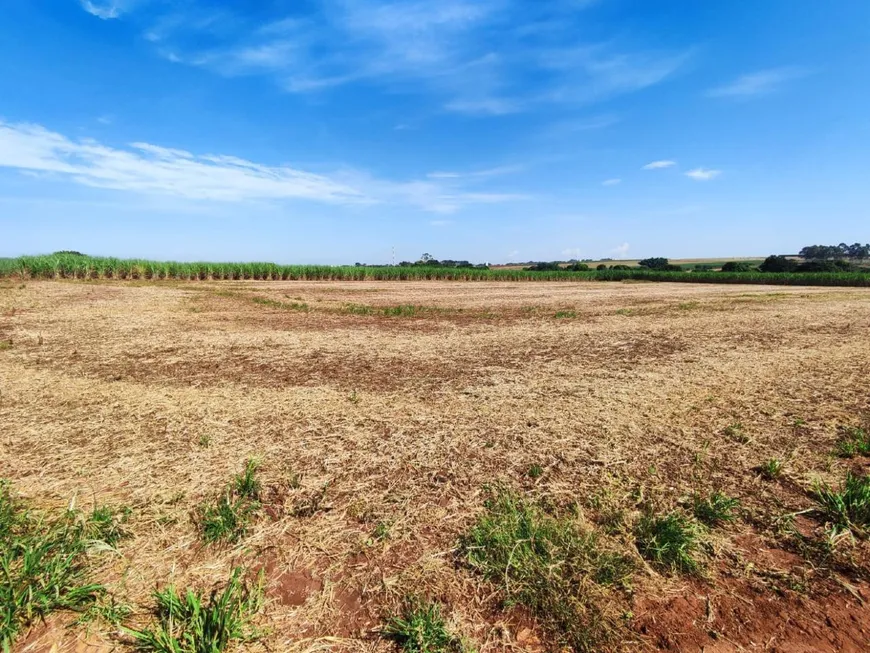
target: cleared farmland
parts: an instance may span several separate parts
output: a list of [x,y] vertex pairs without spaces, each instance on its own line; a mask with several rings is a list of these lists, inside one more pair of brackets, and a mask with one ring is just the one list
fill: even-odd
[[[4,617],[13,651],[156,649],[161,637],[200,637],[207,628],[179,607],[189,588],[197,602],[224,605],[229,646],[252,651],[411,651],[420,632],[443,651],[672,650],[865,651],[868,636],[870,483],[865,483],[870,453],[870,290],[685,284],[410,281],[137,281],[0,279],[0,476],[9,482],[0,493],[0,526],[6,576],[0,587],[19,606]],[[35,605],[22,591],[44,576],[21,560],[47,543],[65,553],[66,568],[50,567],[67,603]]]

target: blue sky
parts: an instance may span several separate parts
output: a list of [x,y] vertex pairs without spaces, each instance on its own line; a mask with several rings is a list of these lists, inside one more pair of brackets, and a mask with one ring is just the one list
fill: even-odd
[[0,257],[72,248],[94,254],[190,260],[273,260],[279,262],[384,262],[421,256],[489,261],[651,256],[743,256],[795,251],[805,244],[868,240],[870,186],[870,4],[864,0],[760,0],[745,3],[728,0],[315,0],[5,0],[0,33]]

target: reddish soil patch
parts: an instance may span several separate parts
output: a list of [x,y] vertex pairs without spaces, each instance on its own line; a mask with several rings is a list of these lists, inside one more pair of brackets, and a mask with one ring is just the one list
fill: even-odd
[[[734,579],[722,579],[715,588],[693,584],[675,596],[662,599],[646,595],[637,599],[634,609],[636,616],[635,627],[638,632],[648,637],[651,644],[660,650],[677,651],[718,651],[758,650],[787,653],[863,652],[870,646],[870,609],[856,599],[840,593],[829,593],[816,590],[812,599],[792,593],[756,592]],[[859,590],[863,596],[870,599],[870,591],[865,584]]]
[[321,591],[323,587],[323,582],[317,578],[308,570],[289,570],[279,575],[275,581],[270,584],[267,594],[270,598],[275,598],[281,605],[290,606],[301,606],[312,595]]

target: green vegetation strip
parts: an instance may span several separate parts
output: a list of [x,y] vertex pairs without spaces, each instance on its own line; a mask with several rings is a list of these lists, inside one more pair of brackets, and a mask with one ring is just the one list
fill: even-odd
[[145,260],[93,257],[74,254],[55,254],[40,256],[27,256],[0,261],[0,276],[17,276],[21,278],[199,280],[390,280],[533,281],[637,281],[814,286],[870,286],[870,275],[865,272],[756,272],[675,271],[638,268],[579,271],[557,270],[529,270],[411,266],[348,266],[280,265],[269,263],[162,262]]
[[462,551],[467,564],[485,578],[499,586],[507,603],[524,605],[559,644],[577,651],[595,651],[619,639],[624,626],[621,610],[615,608],[620,599],[616,588],[627,584],[633,571],[632,559],[604,548],[595,532],[582,529],[572,515],[551,514],[509,490],[497,488],[486,504],[486,510],[462,540]]
[[94,554],[112,549],[124,535],[121,524],[124,518],[109,508],[99,508],[88,514],[69,509],[58,515],[32,510],[13,495],[7,482],[0,480],[0,649],[11,652],[17,636],[22,629],[56,611],[63,610],[82,611],[93,605],[105,591],[104,587],[91,579],[90,568]]

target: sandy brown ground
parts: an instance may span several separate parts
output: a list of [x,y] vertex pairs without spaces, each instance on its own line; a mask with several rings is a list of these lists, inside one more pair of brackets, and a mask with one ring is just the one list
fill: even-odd
[[[868,463],[831,457],[839,425],[859,425],[870,409],[870,290],[634,283],[264,282],[257,283],[13,282],[0,282],[0,340],[13,343],[0,351],[0,474],[38,506],[121,504],[132,507],[131,534],[100,578],[145,620],[153,588],[169,583],[206,588],[227,577],[234,564],[266,569],[269,601],[262,618],[268,634],[250,651],[390,650],[376,633],[384,615],[407,593],[425,593],[445,603],[455,628],[477,643],[479,652],[542,649],[533,622],[500,606],[497,594],[456,562],[456,542],[482,508],[485,485],[499,481],[560,504],[578,501],[593,526],[605,505],[632,512],[640,497],[670,508],[695,491],[723,490],[743,500],[742,519],[715,534],[705,578],[692,580],[657,572],[641,564],[630,599],[632,633],[624,644],[629,649],[816,651],[866,651],[870,630],[867,543],[842,539],[829,556],[806,544],[825,539],[823,525],[811,515],[800,516],[792,533],[779,518],[812,506],[807,490],[817,477],[837,485],[846,470]],[[219,491],[249,456],[260,460],[268,497],[266,511],[251,534],[236,548],[202,547],[190,517],[196,506]],[[21,650],[129,650],[123,639],[105,628],[64,628],[73,618],[62,616],[30,632]],[[416,316],[352,315],[341,309],[349,304],[376,307],[419,305]],[[786,461],[785,477],[773,482],[762,480],[754,467],[774,455]],[[292,510],[327,486],[324,502],[313,516],[293,516]],[[378,523],[390,524],[388,540],[371,538]],[[739,421],[746,438],[730,438],[725,428]],[[546,470],[539,480],[526,476],[532,463]],[[254,296],[283,304],[257,304]]]

